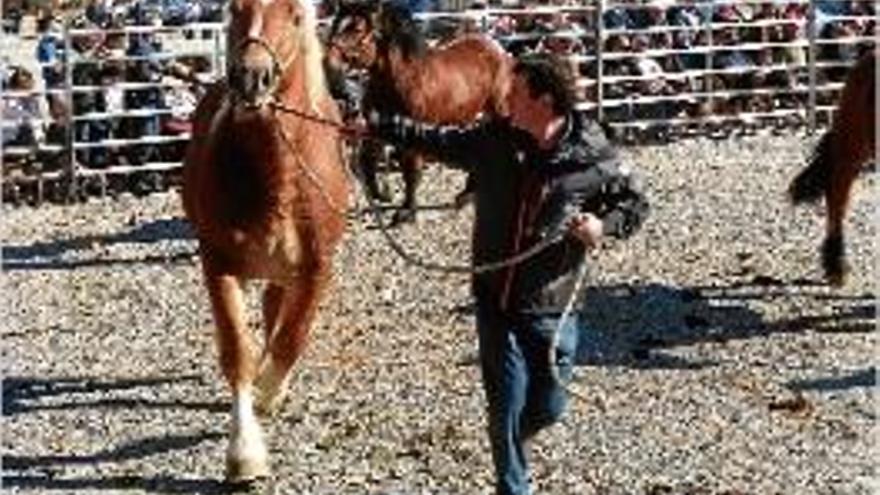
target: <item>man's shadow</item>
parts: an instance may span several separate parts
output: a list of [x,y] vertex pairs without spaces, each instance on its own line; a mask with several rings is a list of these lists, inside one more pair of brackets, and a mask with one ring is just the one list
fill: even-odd
[[[171,434],[149,435],[88,454],[31,455],[18,453],[20,449],[6,449],[2,459],[2,486],[24,490],[82,492],[92,490],[140,490],[153,493],[186,494],[212,494],[227,493],[234,488],[221,480],[205,478],[180,478],[167,475],[141,476],[137,475],[72,477],[63,475],[66,469],[78,466],[94,466],[146,460],[153,456],[189,450],[206,441],[217,442],[226,436],[222,431],[201,430]],[[3,416],[8,418],[45,411],[111,409],[176,409],[207,412],[212,414],[225,413],[227,408],[221,402],[198,402],[172,396],[156,399],[152,398],[132,397],[138,390],[177,385],[200,380],[196,375],[162,378],[103,379],[85,377],[55,378],[21,377],[11,376],[3,380]],[[11,434],[10,423],[7,419],[7,435]]]
[[[875,297],[870,294],[858,296],[836,295],[821,289],[818,282],[800,280],[790,283],[764,276],[757,276],[750,280],[723,286],[674,287],[660,284],[604,286],[589,289],[582,305],[584,328],[579,340],[576,362],[581,365],[616,365],[642,369],[701,369],[718,364],[708,360],[698,361],[680,357],[671,352],[673,348],[701,342],[723,342],[764,337],[779,333],[797,333],[809,330],[832,333],[864,333],[873,331],[876,317]],[[833,314],[801,314],[771,321],[749,304],[753,301],[768,301],[794,295],[813,298],[834,309]]]
[[22,245],[5,245],[2,249],[2,270],[76,269],[76,268],[117,264],[139,264],[161,262],[177,262],[191,259],[195,254],[194,247],[172,253],[120,258],[94,257],[84,257],[77,252],[90,250],[95,245],[105,246],[119,244],[153,244],[158,242],[179,240],[186,241],[194,240],[194,233],[189,223],[180,217],[147,222],[124,232],[112,235],[85,236],[68,239],[40,242]]

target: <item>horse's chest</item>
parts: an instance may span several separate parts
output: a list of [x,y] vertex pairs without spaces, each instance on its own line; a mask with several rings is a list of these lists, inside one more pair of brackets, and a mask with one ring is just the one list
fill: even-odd
[[265,232],[233,232],[233,249],[239,270],[248,277],[281,281],[289,280],[296,277],[305,260],[306,251],[303,245],[303,241],[295,226],[291,223],[284,222],[270,227]]

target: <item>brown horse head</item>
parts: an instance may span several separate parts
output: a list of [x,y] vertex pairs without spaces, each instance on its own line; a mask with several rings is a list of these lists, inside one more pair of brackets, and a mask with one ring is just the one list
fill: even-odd
[[[260,107],[275,97],[285,84],[289,70],[299,56],[315,58],[317,39],[314,35],[316,22],[314,10],[310,2],[300,2],[296,0],[233,0],[230,7],[231,17],[229,28],[227,72],[229,76],[228,86],[233,95],[251,107]],[[307,60],[306,64],[314,64],[315,60]],[[321,63],[319,53],[317,63]]]
[[[365,110],[379,109],[385,112],[401,113],[429,123],[461,125],[472,123],[482,115],[505,114],[513,64],[512,59],[496,41],[487,36],[475,33],[464,35],[429,47],[420,26],[406,9],[386,3],[371,1],[343,5],[335,17],[328,38],[329,49],[336,50],[348,65],[369,70],[362,105]],[[415,217],[415,192],[422,160],[416,153],[404,153],[401,160],[405,185],[405,198],[403,207],[395,217],[395,224]],[[375,163],[382,150],[368,143],[360,153],[360,166],[364,172],[368,194],[380,199],[386,198],[375,177]]]
[[372,66],[377,56],[377,50],[376,39],[378,34],[374,28],[377,18],[379,9],[374,2],[352,2],[342,4],[332,23],[328,38],[328,49],[339,54],[345,63],[357,68],[366,68]]
[[347,63],[357,68],[370,68],[393,48],[399,50],[404,57],[423,55],[427,46],[419,27],[411,15],[405,8],[385,2],[345,3],[334,18],[329,37],[329,45],[338,49],[344,54]]

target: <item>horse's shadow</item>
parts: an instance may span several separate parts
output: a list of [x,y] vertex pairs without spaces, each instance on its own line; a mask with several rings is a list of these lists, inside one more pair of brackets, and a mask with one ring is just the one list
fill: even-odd
[[[206,441],[219,441],[225,434],[219,431],[198,430],[194,432],[148,436],[88,454],[26,455],[7,448],[2,458],[2,485],[20,490],[80,492],[91,490],[139,490],[156,493],[189,494],[212,494],[227,493],[236,487],[215,479],[205,478],[178,478],[166,475],[146,476],[131,475],[117,476],[72,477],[64,476],[64,469],[79,466],[94,466],[147,459],[153,456],[191,449]],[[3,378],[3,416],[10,417],[38,411],[105,408],[116,409],[183,409],[217,413],[226,412],[226,407],[218,402],[203,402],[185,401],[173,398],[164,399],[120,398],[82,399],[91,395],[111,395],[141,389],[200,380],[195,375],[156,379],[144,378],[109,380],[84,377],[51,379],[15,376]],[[11,429],[7,423],[7,435]]]
[[[114,492],[136,490],[147,493],[217,495],[238,492],[241,488],[218,479],[203,478],[193,479],[183,479],[166,476],[142,476],[134,475],[107,477],[83,478],[57,478],[51,474],[8,474],[4,472],[2,482],[4,486],[23,490],[29,490],[37,492],[52,491],[60,491],[64,493],[81,493],[97,490]],[[8,457],[4,456],[3,461],[5,466]]]
[[[2,415],[7,417],[25,413],[41,411],[104,408],[179,409],[221,412],[225,410],[221,404],[212,402],[183,401],[171,398],[165,399],[122,398],[118,397],[107,398],[103,396],[145,388],[201,381],[198,376],[185,376],[166,378],[142,378],[109,380],[84,377],[51,378],[7,376],[3,378],[2,397]],[[103,398],[93,399],[93,395],[101,395]]]
[[[675,348],[702,342],[723,343],[781,333],[797,333],[809,330],[832,333],[864,333],[873,331],[876,317],[875,297],[870,294],[859,296],[836,295],[819,288],[820,283],[802,280],[790,284],[770,277],[759,276],[748,281],[722,286],[675,287],[659,284],[606,286],[590,288],[583,304],[584,325],[575,361],[581,365],[608,366],[623,366],[641,369],[670,369],[695,370],[718,365],[712,361],[681,357]],[[783,319],[769,320],[749,302],[754,301],[767,301],[796,295],[821,300],[834,308],[833,314],[803,314]],[[790,384],[792,388],[828,388],[833,384],[858,386],[868,381],[862,375],[848,380],[832,378],[820,380],[814,383]]]
[[24,245],[7,245],[2,247],[2,270],[13,270],[68,269],[115,264],[136,264],[183,261],[191,258],[196,253],[191,249],[167,254],[132,257],[87,257],[77,256],[78,252],[88,250],[96,245],[105,246],[120,244],[151,244],[163,241],[180,240],[194,240],[194,234],[189,223],[180,218],[173,218],[147,222],[124,232],[112,235],[83,236],[69,239],[41,242]]

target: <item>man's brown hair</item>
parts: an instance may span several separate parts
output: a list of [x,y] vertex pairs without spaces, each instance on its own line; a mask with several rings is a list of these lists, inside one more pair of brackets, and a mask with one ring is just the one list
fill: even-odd
[[529,88],[532,97],[537,98],[549,93],[553,101],[553,111],[559,115],[566,115],[574,109],[575,99],[573,88],[573,78],[567,64],[555,56],[545,53],[523,55],[518,58],[514,68],[514,73],[524,78]]

